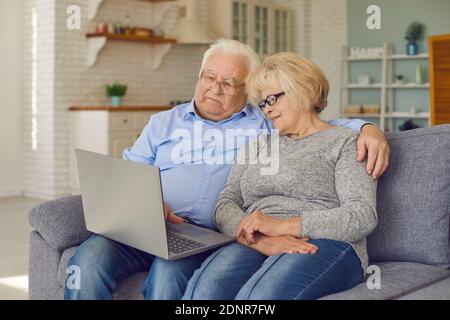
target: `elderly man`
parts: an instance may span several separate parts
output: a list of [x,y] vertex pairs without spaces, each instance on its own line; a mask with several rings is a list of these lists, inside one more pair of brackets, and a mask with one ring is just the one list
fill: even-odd
[[[235,159],[238,149],[246,140],[265,130],[270,130],[271,126],[261,113],[247,103],[245,84],[246,76],[259,65],[259,58],[251,48],[234,40],[219,40],[205,53],[195,91],[195,96],[191,103],[180,105],[169,111],[158,113],[151,118],[133,147],[125,150],[123,154],[124,159],[158,166],[161,171],[162,187],[166,203],[166,214],[169,221],[179,224],[185,219],[204,227],[214,229],[213,216],[213,209],[218,196],[225,184],[232,164],[224,159]],[[65,299],[111,299],[120,282],[135,273],[151,269],[143,287],[143,294],[146,299],[180,299],[192,274],[212,252],[207,252],[174,261],[168,261],[98,235],[94,235],[80,246],[75,255],[69,260],[69,265],[78,265],[81,271],[81,289],[71,289],[66,286],[64,295]],[[366,171],[377,179],[388,166],[389,148],[382,132],[375,126],[359,120],[333,120],[331,124],[348,127],[361,133],[358,142],[358,162],[368,157]],[[218,136],[229,137],[226,133],[236,128],[238,143],[217,139]],[[212,137],[208,132],[224,133]]]

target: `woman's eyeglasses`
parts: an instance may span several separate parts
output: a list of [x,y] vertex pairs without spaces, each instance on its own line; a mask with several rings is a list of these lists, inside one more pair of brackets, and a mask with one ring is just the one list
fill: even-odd
[[269,95],[266,99],[259,102],[258,105],[261,111],[264,112],[264,110],[266,107],[266,105],[272,106],[277,102],[278,98],[286,94],[284,93],[286,92],[280,92],[280,93]]

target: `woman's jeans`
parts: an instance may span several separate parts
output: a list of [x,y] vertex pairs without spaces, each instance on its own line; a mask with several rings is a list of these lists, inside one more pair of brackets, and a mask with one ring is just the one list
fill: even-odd
[[218,299],[227,300],[236,299],[240,300],[255,299],[261,300],[268,299],[299,300],[317,299],[324,296],[351,288],[363,281],[364,273],[359,259],[351,246],[345,242],[323,239],[309,240],[320,249],[314,254],[279,254],[268,257],[246,246],[236,243],[220,248],[208,257],[190,279],[183,299]]
[[[145,299],[163,299],[170,300],[181,299],[189,279],[194,272],[211,253],[211,251],[202,253],[179,260],[171,261],[158,258],[139,250],[98,235],[94,235],[79,247],[76,253],[69,261],[68,265],[69,271],[76,271],[68,276],[65,286],[64,299],[81,299],[85,300],[98,299],[112,299],[114,293],[121,282],[137,272],[150,270],[148,276],[143,285],[142,292]],[[80,277],[76,282],[74,276]]]

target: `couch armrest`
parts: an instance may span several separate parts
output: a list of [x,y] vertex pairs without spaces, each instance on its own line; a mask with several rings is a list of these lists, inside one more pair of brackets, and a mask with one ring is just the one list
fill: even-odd
[[82,203],[81,195],[75,195],[43,203],[31,209],[29,213],[29,222],[34,228],[50,246],[59,251],[80,244],[92,235],[86,228]]

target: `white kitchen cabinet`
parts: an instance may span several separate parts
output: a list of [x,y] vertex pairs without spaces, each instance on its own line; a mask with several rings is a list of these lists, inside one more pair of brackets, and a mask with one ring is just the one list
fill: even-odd
[[77,194],[80,192],[79,187],[78,174],[76,166],[75,149],[77,148],[104,154],[118,158],[122,158],[123,150],[133,145],[152,115],[157,112],[170,109],[170,107],[139,107],[135,108],[125,107],[120,108],[104,107],[72,107],[70,110],[69,175],[69,186],[71,194]]
[[209,27],[212,32],[222,37],[232,39],[238,40],[251,46],[258,54],[263,55],[273,54],[279,52],[291,50],[291,12],[289,8],[277,4],[269,1],[255,0],[209,0],[208,4],[209,20]]

